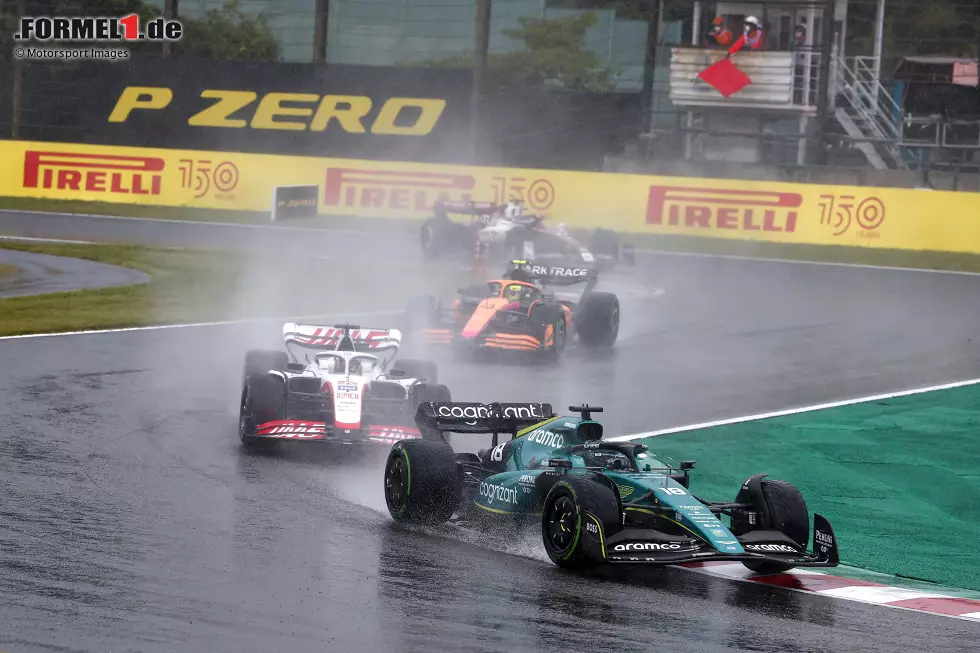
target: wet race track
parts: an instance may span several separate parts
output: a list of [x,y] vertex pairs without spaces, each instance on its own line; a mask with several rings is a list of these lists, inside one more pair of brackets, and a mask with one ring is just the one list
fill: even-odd
[[[0,489],[3,528],[0,532],[0,651],[27,651],[634,651],[801,651],[972,650],[980,633],[977,624],[709,577],[685,570],[605,570],[589,576],[565,572],[547,563],[536,531],[492,539],[454,528],[423,532],[395,527],[384,508],[379,456],[341,458],[293,446],[274,456],[249,456],[240,450],[235,429],[244,350],[279,346],[281,321],[0,341],[0,424]],[[613,356],[598,358],[572,352],[554,368],[444,362],[439,373],[457,400],[541,400],[561,409],[582,401],[606,407],[602,420],[610,434],[629,433],[978,377],[973,335],[979,316],[977,277],[690,257],[639,255],[636,270],[606,277],[623,302],[622,334]],[[0,213],[0,233],[52,238],[93,238],[306,252],[317,238],[329,239],[332,251],[366,251],[413,265],[419,256],[413,239],[395,234],[324,233],[82,218],[28,217]],[[391,316],[344,314],[346,286],[338,284],[325,298],[324,321],[358,320],[365,326],[389,326],[401,306],[377,306]],[[474,450],[486,442],[458,442],[459,450]]]

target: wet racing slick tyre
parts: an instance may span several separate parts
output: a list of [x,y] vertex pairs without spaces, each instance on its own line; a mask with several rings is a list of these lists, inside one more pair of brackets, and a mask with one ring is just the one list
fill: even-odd
[[249,376],[255,374],[265,374],[271,370],[286,371],[288,366],[288,357],[285,352],[270,350],[251,350],[246,353],[243,377],[243,382]]
[[391,369],[401,370],[408,379],[416,378],[431,384],[438,383],[438,369],[436,363],[432,361],[417,359],[401,359],[394,362]]
[[596,228],[589,240],[588,246],[589,251],[596,255],[602,256],[606,256],[617,262],[620,260],[620,243],[618,234],[612,230],[601,228]]
[[405,523],[438,524],[449,520],[459,505],[462,489],[455,453],[450,445],[444,442],[417,440],[405,440],[395,444],[389,454],[384,473],[384,495],[389,512],[395,521]]
[[[793,540],[805,550],[808,543],[810,532],[810,519],[808,509],[801,493],[795,486],[785,481],[777,480],[762,480],[761,484],[763,500],[769,517],[769,524],[750,525],[747,519],[740,519],[733,514],[732,533],[737,536],[743,535],[747,532],[756,528],[779,531]],[[748,561],[743,563],[745,567],[757,573],[768,574],[782,573],[794,568],[794,566],[772,562],[764,562]],[[744,502],[746,497],[740,492],[735,501]]]
[[603,292],[596,292],[589,295],[578,308],[578,313],[576,317],[578,338],[583,345],[590,348],[607,348],[613,346],[618,336],[620,317],[620,307],[618,299],[615,294]]
[[240,409],[239,435],[243,446],[250,451],[270,451],[276,448],[278,441],[271,439],[259,438],[254,436],[258,426],[266,422],[283,419],[285,412],[285,385],[281,379],[263,373],[247,375],[243,388]]
[[[433,384],[421,383],[411,387],[409,394],[408,419],[409,423],[413,423],[419,405],[427,402],[448,403],[452,401],[450,391],[447,386],[440,384]],[[440,437],[438,442],[444,442],[444,438]]]
[[451,402],[451,394],[449,389],[446,385],[436,384],[421,383],[412,387],[411,393],[413,402],[416,408],[420,403],[431,402]]
[[559,304],[536,303],[531,309],[529,319],[530,324],[536,337],[540,339],[544,347],[550,326],[554,343],[541,351],[542,357],[547,360],[557,360],[563,352],[567,341],[567,326],[564,311]]
[[622,513],[618,496],[609,484],[595,478],[571,476],[566,476],[552,486],[543,503],[542,516],[542,535],[545,548],[550,559],[559,567],[571,569],[585,569],[595,567],[605,563],[604,540],[622,530]]
[[435,258],[444,253],[446,246],[446,225],[447,219],[434,218],[430,218],[424,221],[420,229],[420,243],[422,251],[425,257],[430,259]]

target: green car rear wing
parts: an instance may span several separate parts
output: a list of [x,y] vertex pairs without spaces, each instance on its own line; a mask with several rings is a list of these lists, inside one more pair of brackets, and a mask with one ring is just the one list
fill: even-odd
[[543,403],[494,403],[486,404],[466,402],[422,402],[419,406],[414,419],[422,435],[436,435],[440,437],[443,432],[470,433],[474,434],[493,433],[495,446],[500,433],[509,433],[514,438],[519,431],[554,417],[552,405]]

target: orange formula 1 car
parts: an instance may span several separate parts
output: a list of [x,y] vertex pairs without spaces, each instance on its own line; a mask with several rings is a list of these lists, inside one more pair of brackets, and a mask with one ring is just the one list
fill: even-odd
[[[598,279],[597,269],[534,264],[518,259],[502,278],[459,290],[452,307],[446,310],[437,296],[430,294],[415,297],[409,302],[406,312],[406,336],[431,344],[452,346],[458,350],[507,350],[533,353],[557,359],[569,344],[578,343],[589,348],[612,347],[618,335],[620,314],[619,299],[612,293],[593,291]],[[584,289],[578,299],[558,299],[548,287],[577,285],[584,284]]]

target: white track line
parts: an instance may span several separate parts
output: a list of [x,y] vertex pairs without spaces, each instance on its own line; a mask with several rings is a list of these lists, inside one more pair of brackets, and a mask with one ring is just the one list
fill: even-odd
[[[19,214],[35,214],[45,216],[72,217],[79,217],[110,220],[180,224],[193,226],[222,227],[237,229],[253,229],[286,231],[308,233],[321,233],[328,232],[376,236],[378,235],[392,237],[405,235],[404,233],[387,230],[362,230],[328,227],[304,227],[283,225],[211,221],[170,219],[103,215],[96,214],[0,209],[0,213]],[[331,216],[320,216],[329,218]]]
[[821,266],[830,267],[837,267],[906,272],[917,272],[950,275],[969,276],[980,276],[980,272],[975,272],[939,269],[875,265],[837,262],[813,261],[778,258],[760,257],[703,253],[681,252],[650,249],[637,249],[636,252],[650,255],[724,259],[755,262]]
[[0,240],[18,241],[37,242],[55,243],[62,244],[78,244],[87,245],[100,244],[96,241],[72,240],[49,238],[18,236],[4,236],[0,235]]
[[822,404],[801,407],[772,412],[701,423],[614,437],[604,439],[608,441],[626,441],[641,438],[652,437],[688,431],[785,416],[869,402],[889,399],[973,385],[980,384],[980,379],[968,380],[921,388],[856,398]]
[[[260,318],[254,318],[239,320],[163,325],[109,329],[48,333],[38,333],[7,336],[0,336],[0,341],[9,340],[65,336],[88,335],[174,329],[210,327],[271,322],[281,322],[310,320],[340,315],[336,313],[322,313],[314,315]],[[369,317],[399,314],[402,310],[379,310],[377,311],[358,311],[347,313],[336,319],[344,319],[348,317]]]

